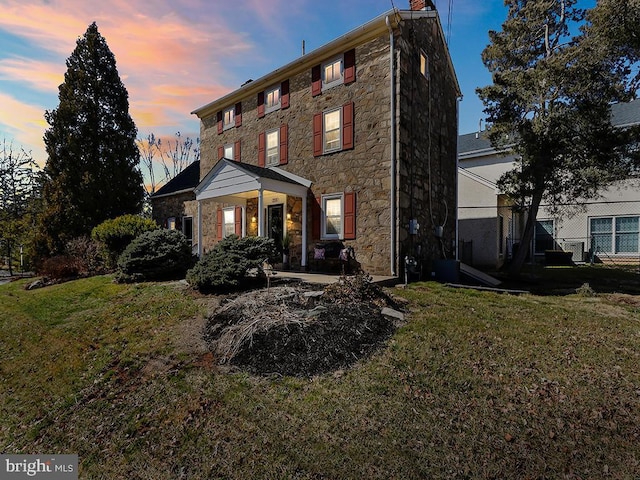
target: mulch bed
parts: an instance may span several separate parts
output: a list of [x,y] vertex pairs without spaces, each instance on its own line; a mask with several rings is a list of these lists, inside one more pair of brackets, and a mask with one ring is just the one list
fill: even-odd
[[302,377],[308,377],[346,368],[374,351],[392,335],[396,328],[394,320],[381,314],[381,305],[388,305],[390,301],[381,291],[377,298],[369,300],[355,298],[350,302],[336,301],[335,297],[317,292],[305,297],[305,292],[317,290],[317,286],[300,283],[294,285],[278,286],[246,293],[230,299],[210,317],[205,328],[205,339],[219,363],[228,363],[254,374],[263,375],[277,374]]

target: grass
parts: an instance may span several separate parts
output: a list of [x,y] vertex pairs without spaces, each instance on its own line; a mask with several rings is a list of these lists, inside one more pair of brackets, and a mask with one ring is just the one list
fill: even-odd
[[199,299],[171,285],[115,285],[109,277],[98,277],[26,292],[19,281],[0,287],[0,450],[4,453],[78,453],[80,460],[80,478],[217,478],[330,479],[493,478],[599,478],[632,479],[640,476],[640,299],[625,294],[599,293],[594,296],[513,296],[450,288],[434,283],[418,283],[394,292],[409,300],[410,320],[396,332],[383,350],[349,370],[307,379],[287,377],[263,378],[217,368],[206,353],[189,350],[180,339],[187,321],[202,314]]

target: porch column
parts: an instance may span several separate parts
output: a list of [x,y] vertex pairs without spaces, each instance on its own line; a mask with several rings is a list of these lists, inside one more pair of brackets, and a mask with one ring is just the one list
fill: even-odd
[[263,213],[264,205],[263,190],[261,187],[258,192],[258,236],[263,238],[264,234],[264,224]]
[[198,257],[201,257],[203,252],[202,241],[203,236],[202,233],[202,203],[199,199],[197,202],[197,218],[198,244],[197,249]]
[[302,246],[301,267],[306,267],[307,263],[307,201],[307,196],[306,191],[302,198]]

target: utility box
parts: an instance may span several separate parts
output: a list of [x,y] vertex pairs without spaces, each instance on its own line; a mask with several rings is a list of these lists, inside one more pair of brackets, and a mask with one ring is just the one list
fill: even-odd
[[460,262],[457,260],[439,259],[433,261],[432,270],[433,276],[436,281],[448,283],[459,283],[460,279]]
[[584,258],[585,254],[584,249],[584,242],[563,242],[563,250],[566,252],[571,252],[572,256],[571,260],[574,262],[584,262]]

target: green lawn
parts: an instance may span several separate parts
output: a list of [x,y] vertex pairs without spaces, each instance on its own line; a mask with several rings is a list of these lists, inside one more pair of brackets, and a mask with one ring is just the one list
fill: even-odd
[[0,450],[4,453],[78,453],[80,460],[80,478],[370,479],[455,478],[640,478],[640,297],[610,293],[588,296],[517,296],[453,289],[434,283],[420,283],[393,292],[408,299],[409,318],[383,350],[349,370],[308,379],[284,377],[261,378],[217,368],[209,355],[188,342],[188,327],[197,328],[193,319],[203,316],[202,300],[176,285],[115,285],[109,277],[97,277],[26,292],[23,281],[0,286]]

